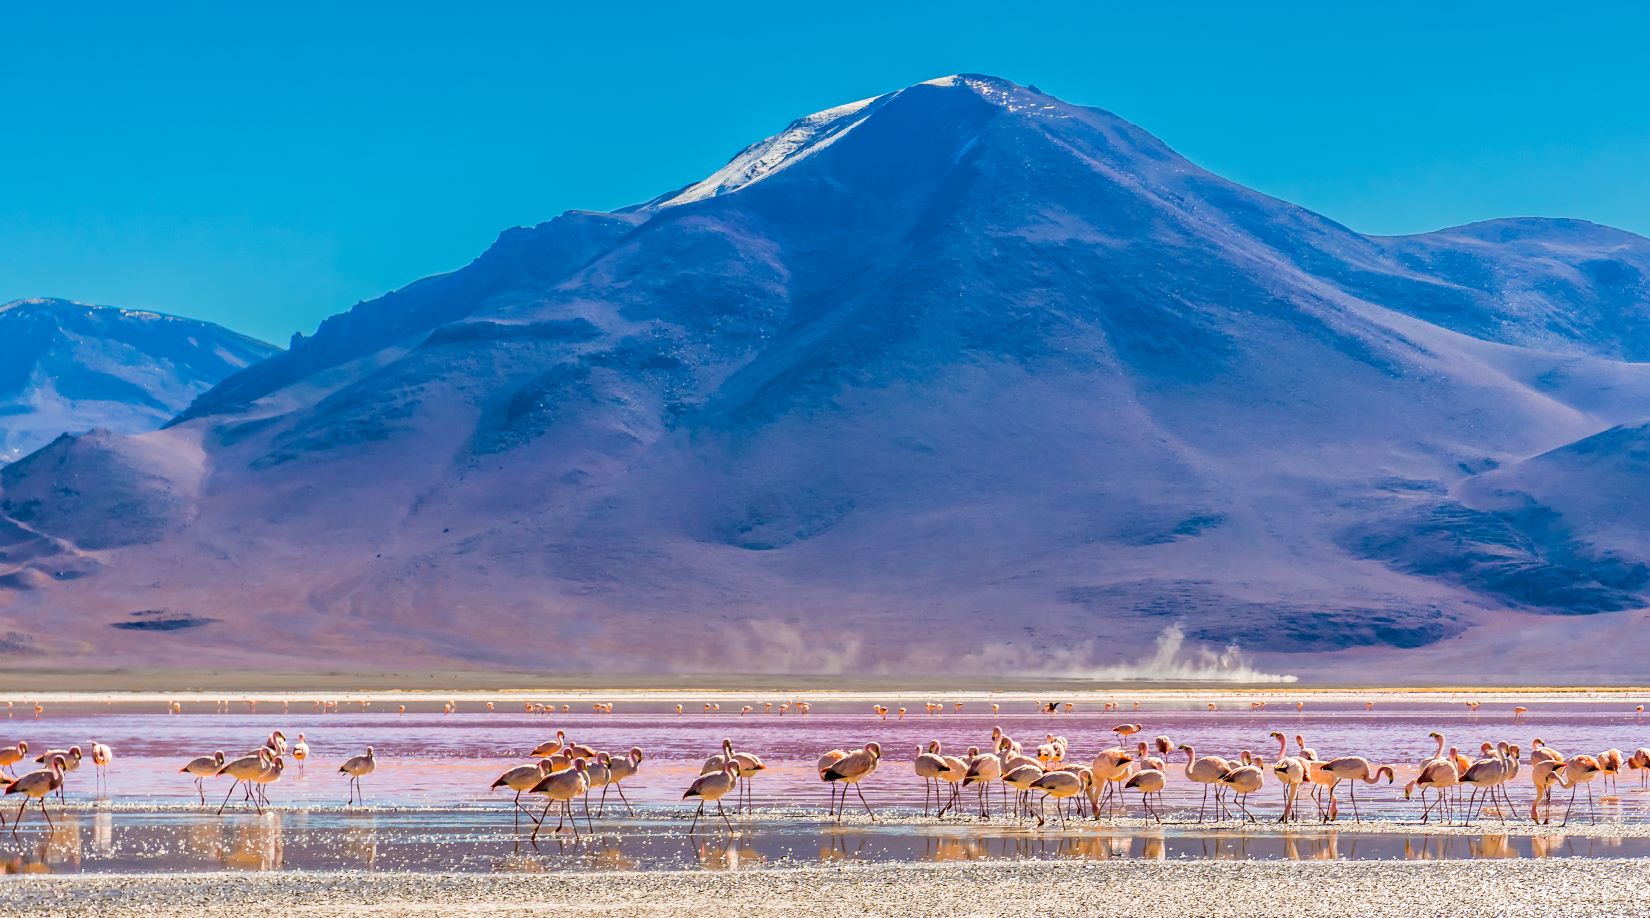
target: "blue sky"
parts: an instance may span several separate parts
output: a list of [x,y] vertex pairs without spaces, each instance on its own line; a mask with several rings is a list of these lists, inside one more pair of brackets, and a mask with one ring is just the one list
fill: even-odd
[[539,222],[571,207],[608,210],[707,175],[741,147],[812,111],[955,71],[992,73],[1133,119],[1206,168],[1372,233],[1415,232],[1502,215],[1572,215],[1650,234],[1650,69],[1643,66],[1650,4],[1469,3],[888,4],[841,0],[828,4],[169,4],[11,4],[0,17],[0,299],[49,294],[204,317],[277,342],[360,300],[467,262],[507,226]]

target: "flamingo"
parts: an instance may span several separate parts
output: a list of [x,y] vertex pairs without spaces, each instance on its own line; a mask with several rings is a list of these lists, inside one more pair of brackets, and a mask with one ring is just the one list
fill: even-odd
[[38,763],[47,764],[54,757],[62,757],[65,763],[63,768],[64,780],[59,782],[55,788],[60,800],[64,799],[66,780],[67,773],[78,769],[83,758],[83,753],[80,746],[73,745],[64,750],[48,750],[34,760]]
[[586,776],[587,786],[583,796],[583,804],[587,822],[587,826],[593,830],[593,826],[591,822],[588,795],[590,790],[599,787],[605,788],[610,780],[610,770],[611,756],[605,752],[599,752],[594,762],[587,762]]
[[272,755],[276,757],[283,756],[287,751],[287,744],[285,736],[283,732],[279,730],[275,730],[268,737],[265,742],[265,748],[269,749]]
[[[822,772],[821,777],[828,782],[841,782],[854,788],[872,821],[875,821],[875,815],[864,798],[860,783],[876,769],[881,753],[880,743],[868,742],[860,749],[849,754]],[[842,808],[838,808],[837,820],[840,821]],[[846,792],[844,789],[844,809]]]
[[221,814],[234,790],[240,784],[247,783],[250,791],[250,781],[262,772],[270,757],[269,752],[264,746],[254,752],[223,764],[214,774],[219,775],[228,775],[234,779],[217,813]]
[[[1564,780],[1564,771],[1565,763],[1561,760],[1543,759],[1532,764],[1531,777],[1535,790],[1530,809],[1531,822],[1550,824],[1551,798],[1550,791],[1553,786],[1568,787]],[[1547,803],[1545,819],[1538,815],[1538,809],[1543,800]]]
[[15,776],[14,764],[22,761],[27,757],[29,746],[26,741],[19,741],[16,745],[0,748],[0,766],[11,772]]
[[1130,776],[1130,763],[1135,760],[1124,749],[1113,747],[1099,752],[1090,764],[1092,779],[1089,793],[1095,819],[1101,818],[1105,801],[1111,799],[1121,812],[1123,806],[1118,785]]
[[[946,765],[946,770],[940,776],[941,780],[950,786],[950,793],[946,802],[940,809],[936,816],[941,817],[955,805],[961,811],[961,786],[968,773],[969,761],[939,752]],[[843,805],[845,805],[846,787],[843,787]]]
[[[1424,763],[1417,777],[1405,785],[1405,799],[1409,799],[1414,790],[1420,789],[1422,809],[1421,823],[1426,823],[1433,809],[1442,807],[1443,814],[1442,819],[1449,820],[1447,791],[1458,784],[1460,777],[1454,762],[1442,757],[1437,757]],[[1437,798],[1430,806],[1426,801],[1426,793],[1429,789],[1437,793]]]
[[[1256,821],[1246,808],[1247,796],[1263,787],[1265,772],[1246,755],[1246,764],[1229,770],[1218,779],[1218,783],[1223,787],[1231,790],[1236,800],[1239,809],[1250,822]],[[1221,797],[1217,794],[1217,808],[1220,804]]]
[[1571,789],[1571,796],[1567,803],[1563,825],[1567,825],[1574,802],[1577,786],[1585,784],[1589,790],[1588,800],[1590,821],[1596,824],[1596,811],[1594,804],[1591,783],[1603,770],[1595,757],[1587,755],[1578,755],[1567,760],[1563,767],[1564,784]]
[[[1514,773],[1513,767],[1508,761],[1506,743],[1493,747],[1487,742],[1481,746],[1482,757],[1460,774],[1459,783],[1473,787],[1465,819],[1470,822],[1476,812],[1474,806],[1482,790],[1486,800],[1492,799],[1496,788],[1501,787]],[[1483,804],[1478,804],[1477,810],[1482,811]],[[1503,822],[1507,816],[1503,813]]]
[[1122,745],[1125,741],[1125,737],[1131,736],[1140,732],[1144,728],[1139,724],[1120,724],[1112,728],[1112,732],[1118,737],[1119,744]]
[[701,770],[701,774],[707,774],[720,770],[726,762],[732,761],[738,768],[738,777],[744,780],[745,786],[739,789],[740,801],[736,806],[736,811],[755,806],[748,781],[766,769],[765,765],[759,757],[750,753],[733,751],[731,738],[725,738],[722,742],[722,753],[713,755],[707,759]]
[[300,775],[302,775],[304,764],[310,754],[310,748],[305,738],[305,734],[300,731],[296,742],[292,748],[292,756],[298,762]]
[[1301,787],[1308,782],[1307,773],[1307,761],[1297,756],[1284,756],[1273,765],[1272,770],[1284,790],[1284,805],[1279,821],[1286,822],[1294,815],[1294,807]]
[[1428,737],[1435,740],[1437,745],[1434,753],[1421,761],[1420,766],[1423,768],[1427,765],[1435,761],[1442,760],[1445,756],[1445,745],[1446,741],[1444,735],[1440,732],[1434,731],[1428,734]]
[[95,792],[100,783],[106,794],[109,789],[109,763],[114,760],[114,751],[105,743],[99,743],[95,740],[92,744],[92,787]]
[[[832,749],[822,754],[816,762],[816,771],[822,782],[825,781],[825,772],[848,755],[846,751],[839,749]],[[837,787],[835,783],[827,782],[827,786],[829,798],[829,808],[831,812],[835,812]],[[962,765],[962,770],[966,771],[966,765]],[[944,815],[942,810],[940,815]]]
[[1335,793],[1339,783],[1347,782],[1356,821],[1361,821],[1356,802],[1355,782],[1362,781],[1367,784],[1376,784],[1383,773],[1391,784],[1396,773],[1390,765],[1375,766],[1366,759],[1359,756],[1349,756],[1333,759],[1325,763],[1324,769],[1336,780],[1330,787],[1330,810],[1326,821],[1332,821],[1338,818],[1338,803]]
[[1003,761],[996,753],[981,753],[976,749],[970,749],[971,760],[967,772],[961,783],[963,787],[972,784],[980,784],[979,796],[982,818],[989,818],[989,787],[991,782],[1000,778],[1003,772]]
[[4,794],[23,794],[25,798],[13,820],[12,835],[16,835],[30,798],[37,802],[49,828],[55,829],[45,803],[45,798],[61,788],[67,761],[65,757],[57,755],[51,758],[46,769],[37,770],[26,774],[6,786]]
[[1639,773],[1640,785],[1641,789],[1650,788],[1650,748],[1640,747],[1628,758],[1627,767]]
[[553,755],[560,751],[566,744],[566,739],[564,731],[558,730],[553,739],[540,743],[529,752],[529,756],[535,758],[541,758]]
[[364,754],[349,758],[339,767],[339,773],[349,775],[350,796],[346,805],[352,805],[358,802],[364,803],[364,793],[360,793],[357,799],[362,779],[376,770],[376,761],[373,747],[368,745]]
[[578,838],[577,820],[572,811],[571,801],[583,795],[588,788],[587,765],[585,759],[579,758],[574,760],[571,768],[555,772],[543,778],[531,789],[529,793],[543,793],[548,797],[545,807],[538,820],[530,840],[535,842],[550,808],[555,803],[561,803],[561,813],[555,833],[562,831],[565,822],[570,821],[574,838]]
[[1045,773],[1041,767],[1034,763],[1022,763],[1003,774],[1002,781],[1005,786],[1016,788],[1016,819],[1030,812],[1030,792]]
[[931,795],[937,800],[942,777],[949,770],[949,764],[940,753],[940,743],[936,740],[931,740],[926,748],[919,746],[913,763],[914,774],[923,780],[925,793],[924,804],[924,815],[929,811],[929,799]]
[[1161,815],[1154,810],[1151,804],[1151,797],[1156,794],[1161,802],[1162,791],[1166,785],[1166,772],[1156,769],[1144,769],[1131,776],[1124,785],[1125,790],[1135,790],[1140,792],[1143,809],[1143,822],[1154,818],[1161,824]]
[[1623,754],[1619,749],[1612,748],[1604,751],[1596,757],[1600,764],[1602,779],[1609,784],[1611,793],[1618,793],[1617,777],[1624,766],[1625,760]]
[[1559,751],[1547,745],[1542,738],[1537,737],[1532,740],[1531,765],[1547,760],[1563,762],[1565,758]]
[[106,744],[94,741],[91,745],[91,756],[94,766],[94,791],[99,783],[106,793],[107,787],[106,770],[113,758],[112,749]]
[[537,818],[523,807],[520,801],[522,793],[529,792],[545,777],[551,773],[552,764],[549,759],[541,759],[540,762],[512,767],[504,772],[489,786],[489,790],[505,787],[515,791],[513,806],[515,813],[515,827],[519,831],[519,816],[524,811],[537,824]]
[[190,774],[194,779],[196,783],[201,805],[205,805],[206,801],[204,794],[204,778],[217,775],[224,764],[225,758],[223,751],[219,750],[211,755],[198,757],[191,760],[180,769],[180,773]]
[[1043,813],[1048,798],[1053,797],[1062,802],[1056,809],[1061,818],[1063,828],[1066,823],[1063,801],[1079,795],[1085,789],[1083,775],[1066,771],[1050,771],[1032,783],[1031,788],[1045,792],[1038,804],[1038,823],[1040,827],[1046,823]]
[[[1211,786],[1217,784],[1225,773],[1231,769],[1230,762],[1217,756],[1197,757],[1195,748],[1188,744],[1182,744],[1176,748],[1187,755],[1184,772],[1188,779],[1204,786],[1203,801],[1200,805],[1199,824],[1204,820],[1204,811]],[[1219,798],[1217,789],[1217,808]]]
[[634,809],[629,803],[623,792],[621,782],[637,773],[644,758],[642,748],[632,747],[625,755],[615,759],[610,758],[608,765],[608,777],[598,809],[598,815],[605,810],[606,787],[610,787],[617,793],[627,809],[627,813],[634,814]]
[[260,813],[262,805],[268,803],[267,793],[265,789],[268,785],[278,781],[284,769],[284,761],[283,757],[275,756],[259,772],[250,779],[250,783],[253,787]]
[[704,815],[705,802],[716,802],[718,815],[722,818],[729,832],[733,830],[720,800],[737,786],[739,765],[730,759],[724,763],[718,771],[700,775],[683,795],[683,799],[698,798],[699,804],[688,832],[691,836],[696,828],[698,818]]

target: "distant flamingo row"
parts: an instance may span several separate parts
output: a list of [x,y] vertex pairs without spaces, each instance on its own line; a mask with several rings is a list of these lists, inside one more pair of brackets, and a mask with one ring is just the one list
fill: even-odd
[[[361,712],[372,710],[373,701],[365,700],[348,701],[316,699],[309,702],[317,713],[335,713],[353,706]],[[763,702],[759,713],[784,715],[789,712],[806,715],[811,711],[811,704],[800,699],[786,702]],[[545,715],[572,713],[572,705],[523,701],[523,713]],[[1077,702],[1038,701],[1032,703],[1037,710],[1047,714],[1076,713]],[[955,713],[964,713],[965,701],[923,703],[924,713],[931,716],[942,714],[948,707]],[[880,704],[873,704],[872,714],[884,719],[891,715],[903,720],[909,710],[903,704],[893,708]],[[616,709],[614,702],[592,702],[591,713],[612,715]],[[215,713],[228,713],[234,709],[235,702],[228,699],[218,699],[211,702]],[[720,702],[707,701],[702,704],[702,712],[707,715],[720,714],[723,710]],[[460,710],[460,701],[449,699],[440,705],[443,714],[454,714]],[[1121,702],[1107,701],[1099,705],[1099,713],[1119,711],[1123,706]],[[37,720],[45,713],[45,706],[38,701],[25,704]],[[185,708],[181,701],[166,701],[166,713],[181,714]],[[1249,711],[1256,712],[1267,710],[1268,701],[1252,700],[1246,703]],[[257,713],[259,699],[244,699],[239,702],[248,713]],[[1528,706],[1514,705],[1511,709],[1515,721],[1522,719],[1529,711]],[[758,713],[757,704],[739,706],[737,713],[742,716]],[[1482,702],[1468,699],[1462,703],[1475,714],[1481,710]],[[289,713],[293,702],[287,698],[268,703],[279,704],[283,713]],[[689,705],[676,703],[674,708],[676,715],[686,715]],[[1001,713],[1002,704],[991,701],[988,708],[993,715]],[[482,705],[487,713],[499,710],[494,701],[487,701]],[[6,701],[7,718],[15,716],[15,702]],[[1304,712],[1307,704],[1303,699],[1291,703],[1298,712]],[[1208,702],[1204,706],[1210,713],[1221,709],[1218,702]],[[1364,711],[1374,711],[1376,702],[1363,702]],[[396,704],[397,714],[407,714],[406,704]],[[1633,710],[1642,717],[1645,706],[1639,703]],[[1133,701],[1130,710],[1140,710],[1141,702]]]

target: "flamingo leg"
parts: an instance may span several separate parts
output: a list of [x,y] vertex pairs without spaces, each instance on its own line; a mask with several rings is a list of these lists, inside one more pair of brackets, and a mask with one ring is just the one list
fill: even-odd
[[231,786],[217,812],[220,816],[227,804],[227,801],[240,782],[238,778]]
[[876,821],[875,816],[864,797],[858,783],[854,783],[854,788],[866,811],[872,822]]
[[547,819],[548,811],[555,801],[548,798],[545,806],[539,818],[535,820],[536,826],[531,838],[535,840],[545,820]]

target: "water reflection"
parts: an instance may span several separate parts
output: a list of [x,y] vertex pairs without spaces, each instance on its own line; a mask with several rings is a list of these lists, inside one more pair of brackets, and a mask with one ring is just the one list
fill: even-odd
[[230,840],[220,859],[220,864],[223,868],[232,870],[265,871],[281,868],[284,864],[284,847],[282,829],[282,813],[271,812],[259,817],[255,817],[250,821],[243,821],[232,829]]
[[376,866],[378,854],[377,818],[375,814],[350,814],[340,832],[339,850],[341,866],[351,866],[371,869]]
[[719,837],[701,837],[696,841],[690,839],[689,843],[693,850],[699,867],[708,870],[722,871],[746,869],[760,866],[768,860],[758,849],[742,836],[723,836]]
[[20,852],[0,861],[6,874],[42,874],[68,870],[79,870],[83,863],[83,845],[80,819],[76,814],[59,814],[54,817],[54,825],[49,829],[42,824],[40,835],[22,842]]
[[595,835],[548,837],[533,846],[490,811],[311,811],[215,816],[191,812],[100,811],[62,814],[51,832],[41,826],[14,839],[0,832],[0,868],[8,872],[78,871],[305,870],[517,871],[672,869],[743,870],[799,860],[825,864],[926,861],[956,863],[1003,859],[1086,860],[1285,860],[1398,859],[1417,861],[1567,857],[1650,857],[1650,837],[1589,838],[1552,831],[1529,837],[1495,824],[1476,834],[1303,828],[1265,831],[1171,826],[1132,829],[1093,825],[1064,832],[1001,824],[943,825],[901,823],[836,826],[803,819],[748,820],[734,833],[687,835],[674,823],[642,819],[603,826]]
[[93,816],[93,829],[92,850],[98,854],[105,855],[112,853],[114,847],[113,834],[113,814],[105,810],[96,812]]

